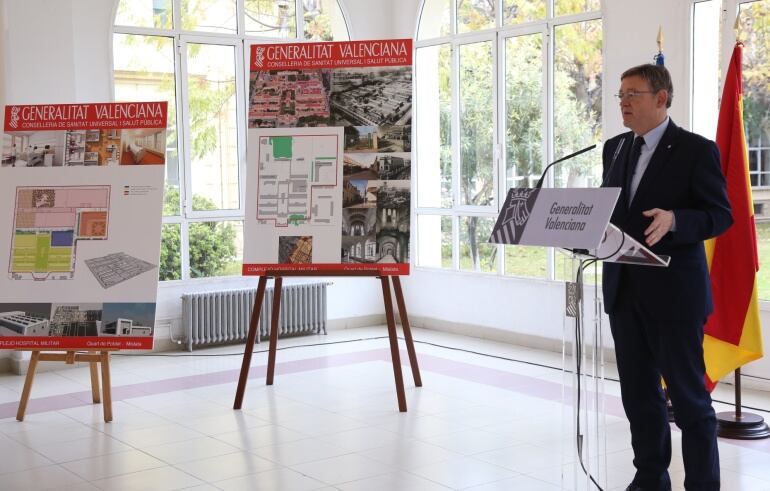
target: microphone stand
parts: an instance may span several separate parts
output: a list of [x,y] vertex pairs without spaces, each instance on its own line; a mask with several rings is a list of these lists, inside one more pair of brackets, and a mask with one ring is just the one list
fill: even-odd
[[594,144],[593,145],[586,147],[571,154],[565,156],[559,159],[554,161],[547,165],[538,181],[535,186],[535,188],[541,188],[545,177],[549,169],[556,164],[560,163],[573,158],[579,155],[594,149],[598,145]]

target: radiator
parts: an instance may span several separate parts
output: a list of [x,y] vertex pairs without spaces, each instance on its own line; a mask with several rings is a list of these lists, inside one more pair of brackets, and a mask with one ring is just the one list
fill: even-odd
[[[248,333],[250,318],[256,297],[256,289],[240,289],[198,293],[184,294],[182,298],[183,310],[183,323],[185,327],[188,352],[193,350],[193,346],[200,346],[241,342],[245,341]],[[286,336],[309,334],[326,333],[327,314],[326,303],[326,283],[305,283],[297,284],[283,285],[282,289],[278,336]],[[270,331],[274,288],[269,286],[266,290],[258,326],[257,343],[263,337],[268,338]]]

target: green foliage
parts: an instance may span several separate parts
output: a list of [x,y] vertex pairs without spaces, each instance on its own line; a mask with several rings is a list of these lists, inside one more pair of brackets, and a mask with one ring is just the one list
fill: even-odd
[[770,44],[770,1],[762,1],[745,5],[741,9],[741,24],[740,37],[744,44],[743,58],[744,98],[744,124],[747,134],[747,145],[752,146],[757,146],[761,138],[764,147],[770,142],[770,59],[767,48]]
[[[594,20],[555,27],[554,113],[554,145],[556,158],[596,142],[601,138],[602,41],[601,20]],[[460,171],[459,180],[462,205],[490,206],[494,199],[493,153],[494,107],[493,80],[496,75],[493,63],[491,42],[461,45],[459,70],[460,118]],[[505,65],[506,110],[505,119],[505,141],[508,184],[527,187],[539,175],[543,164],[543,124],[542,99],[544,91],[542,73],[542,36],[535,34],[506,40]],[[488,271],[494,270],[494,254],[486,243],[487,231],[480,217],[469,217],[461,219],[461,268]],[[576,176],[596,177],[599,173],[597,154],[591,153],[565,164],[559,171],[558,185],[571,184]],[[494,3],[483,0],[462,0],[458,5],[460,17],[474,29],[484,29]],[[442,101],[440,117],[442,175],[451,176],[451,105]],[[439,94],[451,94],[451,78],[450,51],[442,49],[439,58]],[[565,9],[582,9],[587,2],[563,1]],[[539,15],[536,9],[521,14]]]
[[[236,258],[236,230],[232,224],[224,222],[190,222],[188,227],[189,237],[190,272],[192,277],[208,277],[234,273],[233,264]],[[162,234],[160,276],[161,281],[181,279],[181,230],[179,224],[164,224]],[[210,199],[196,195],[192,197],[195,210],[217,210],[216,205]],[[179,192],[178,188],[167,186],[164,207],[164,212],[169,210],[170,203],[179,201]]]
[[160,270],[159,277],[160,281],[175,280],[181,279],[181,228],[179,224],[164,224],[162,228],[160,261],[159,270]]

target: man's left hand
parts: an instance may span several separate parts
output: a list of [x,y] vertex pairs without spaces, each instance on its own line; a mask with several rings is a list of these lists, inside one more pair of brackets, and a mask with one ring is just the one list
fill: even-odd
[[648,247],[651,247],[661,240],[672,228],[674,221],[674,213],[669,210],[664,210],[657,208],[647,210],[642,212],[645,217],[652,217],[653,221],[644,232],[646,238],[645,241]]

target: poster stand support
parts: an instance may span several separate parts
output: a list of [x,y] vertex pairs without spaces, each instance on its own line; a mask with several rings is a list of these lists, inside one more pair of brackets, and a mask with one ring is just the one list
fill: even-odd
[[[259,280],[255,302],[252,312],[233,409],[241,410],[250,367],[253,349],[257,334],[257,326],[260,315],[268,278],[273,277],[275,281],[272,310],[266,385],[273,385],[274,380],[281,295],[283,277],[290,276],[295,277],[304,276],[369,277],[379,278],[381,283],[386,316],[399,411],[403,413],[407,411],[405,394],[390,285],[390,276],[381,275],[379,271],[349,271],[343,270],[321,271],[299,271],[295,272],[275,270],[268,270]],[[422,383],[400,282],[399,276],[393,276],[393,285],[415,386],[421,387]]]
[[39,350],[32,350],[31,357],[16,417],[17,421],[23,421],[25,414],[36,372],[38,361],[64,361],[67,365],[82,361],[89,362],[90,368],[91,384],[93,403],[100,403],[102,399],[99,388],[99,376],[97,364],[101,363],[104,422],[111,422],[113,418],[112,409],[111,384],[109,362],[111,350],[104,350],[96,352],[78,352],[73,350],[62,352],[43,352]]

